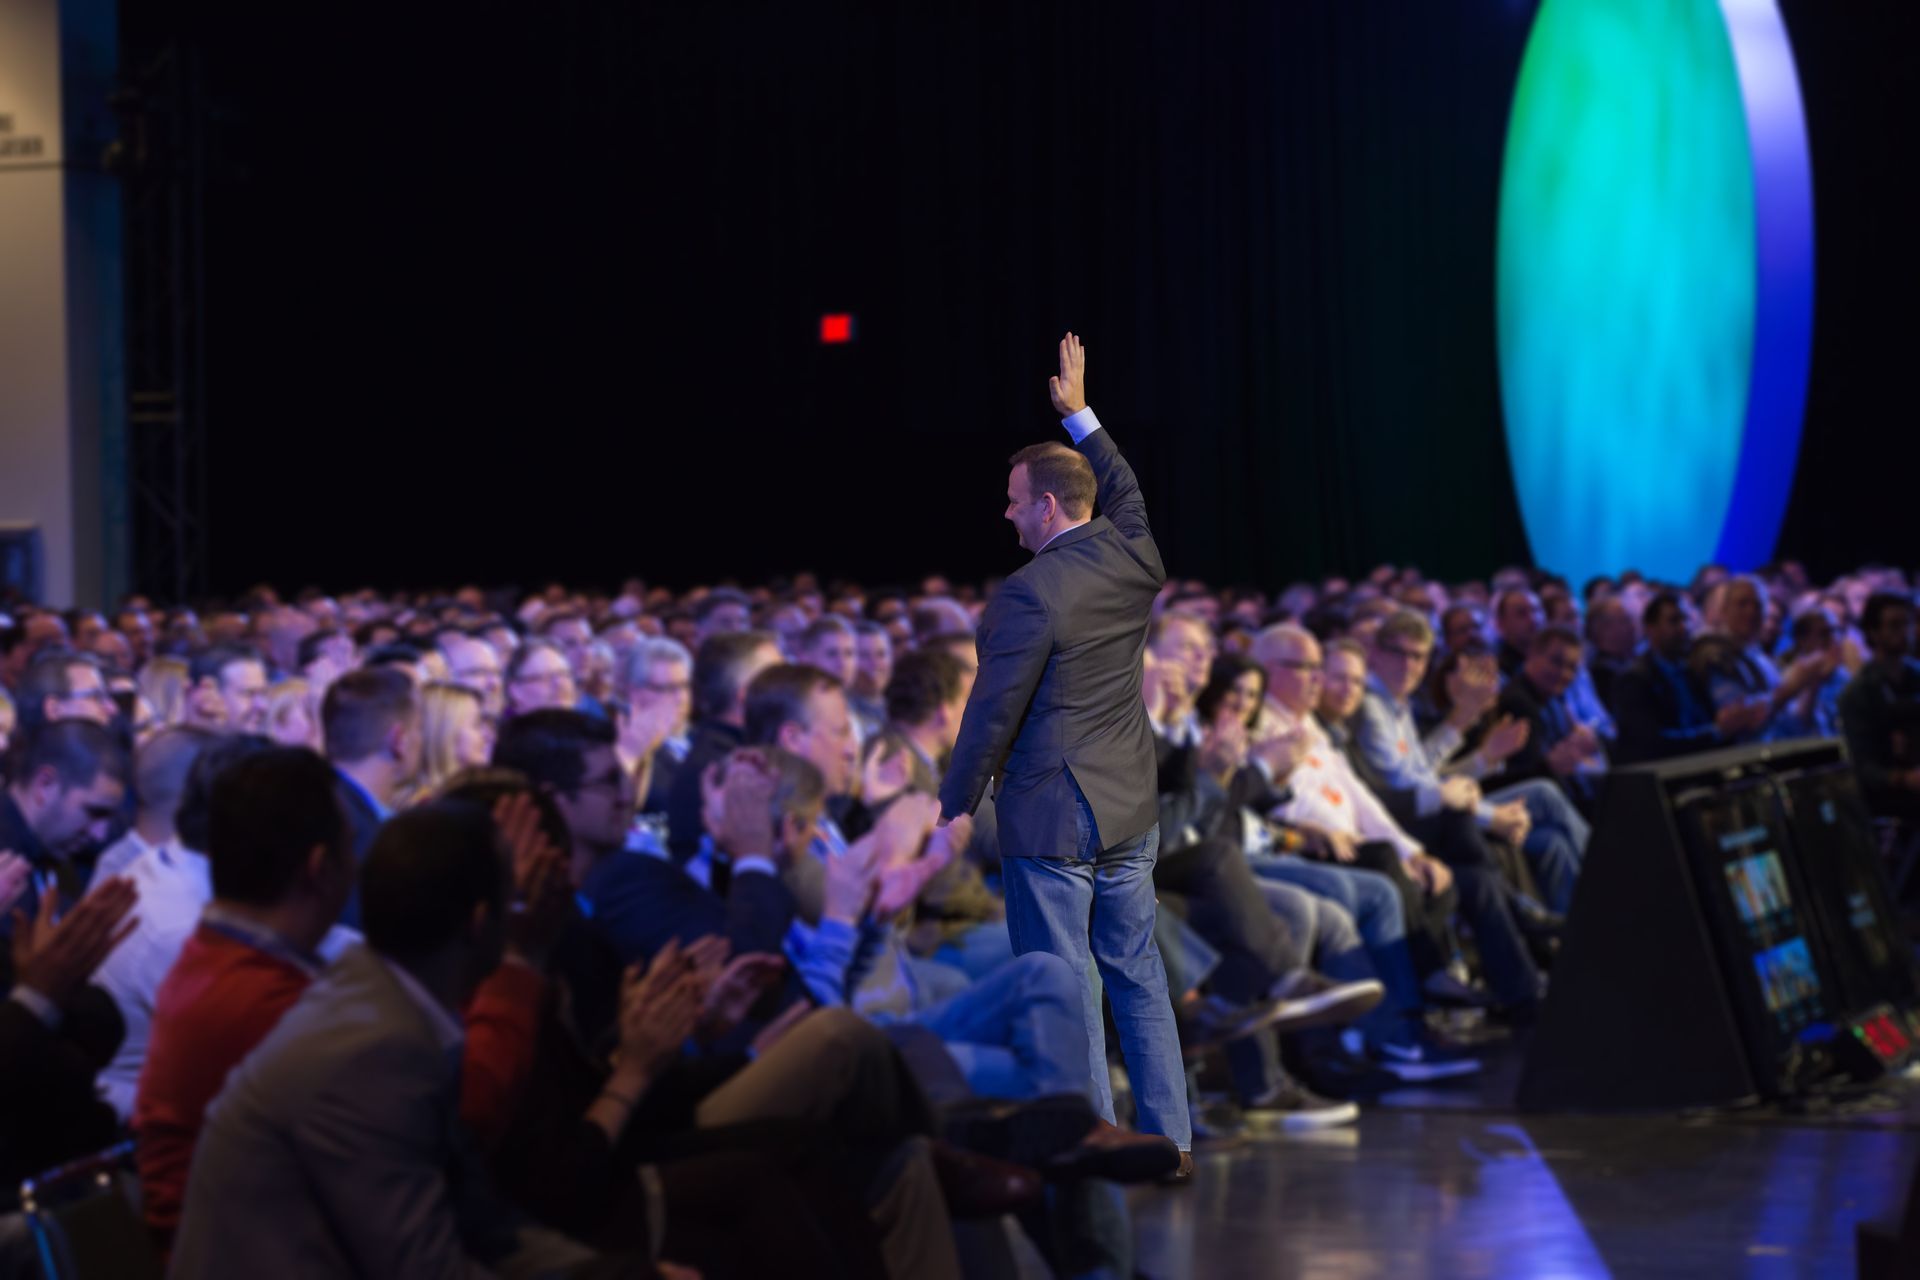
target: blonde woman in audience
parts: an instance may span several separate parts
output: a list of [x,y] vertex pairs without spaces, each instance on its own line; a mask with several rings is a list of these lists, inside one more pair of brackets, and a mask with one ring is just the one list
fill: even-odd
[[421,691],[421,730],[423,741],[421,774],[409,804],[417,803],[437,793],[448,780],[465,768],[487,765],[491,757],[495,735],[495,724],[484,713],[479,695],[467,687],[444,683],[429,683]]
[[138,693],[152,708],[154,725],[168,727],[185,722],[188,708],[188,698],[192,683],[189,663],[182,659],[162,656],[151,659],[138,676]]
[[305,747],[318,751],[323,750],[318,718],[315,714],[311,688],[304,679],[291,678],[271,687],[268,694],[267,735],[279,745]]

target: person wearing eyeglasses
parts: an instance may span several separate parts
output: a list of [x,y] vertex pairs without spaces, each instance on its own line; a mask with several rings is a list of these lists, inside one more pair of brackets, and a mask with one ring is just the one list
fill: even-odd
[[442,638],[439,648],[448,665],[451,683],[470,689],[480,697],[483,713],[496,720],[504,713],[506,708],[502,666],[491,645],[467,635],[455,633]]
[[580,700],[572,666],[558,645],[543,639],[530,639],[520,644],[506,664],[504,674],[505,705],[508,718],[537,710],[552,709],[573,709]]
[[88,655],[63,648],[41,654],[26,670],[15,693],[22,733],[31,733],[41,725],[70,720],[84,720],[104,726],[113,724],[117,709],[97,661]]

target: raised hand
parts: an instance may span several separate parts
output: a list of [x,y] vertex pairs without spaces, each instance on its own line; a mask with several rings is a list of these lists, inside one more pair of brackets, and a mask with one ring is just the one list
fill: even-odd
[[1222,714],[1203,729],[1199,752],[1199,761],[1203,769],[1217,777],[1224,777],[1231,774],[1245,764],[1249,748],[1249,732],[1242,719],[1233,714]]
[[59,913],[59,892],[51,887],[41,899],[37,914],[30,922],[24,911],[15,910],[12,948],[17,984],[42,994],[56,1004],[63,1004],[89,979],[100,964],[134,929],[138,921],[129,917],[138,897],[132,880],[116,876],[96,886],[61,920],[55,921]]
[[907,748],[881,740],[869,754],[862,766],[860,792],[862,802],[870,809],[877,809],[891,801],[908,787],[911,771]]
[[1499,684],[1497,666],[1489,659],[1484,661],[1469,657],[1463,660],[1446,678],[1446,689],[1453,708],[1448,721],[1463,731],[1479,721],[1499,698]]
[[1050,393],[1054,408],[1064,418],[1087,407],[1085,380],[1085,349],[1077,336],[1069,331],[1059,344],[1059,374],[1050,379]]
[[1530,721],[1503,714],[1491,727],[1480,749],[1481,758],[1490,766],[1498,765],[1509,759],[1526,745],[1530,735]]

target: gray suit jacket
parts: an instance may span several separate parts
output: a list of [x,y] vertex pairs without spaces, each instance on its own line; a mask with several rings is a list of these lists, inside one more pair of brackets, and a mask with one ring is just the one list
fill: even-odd
[[593,1255],[557,1236],[517,1228],[517,1216],[492,1197],[457,1131],[458,1047],[443,1043],[431,1022],[380,957],[363,945],[350,950],[309,988],[249,1057],[234,1069],[209,1112],[195,1153],[170,1275],[176,1280],[256,1276],[282,1280],[350,1276],[442,1280],[512,1274],[558,1274]]
[[1141,690],[1142,656],[1154,597],[1166,579],[1137,480],[1104,428],[1079,443],[1095,474],[1102,516],[1057,537],[1008,578],[985,611],[976,639],[980,668],[940,794],[945,816],[974,811],[995,773],[1000,855],[1068,857],[1076,852],[1075,807],[1082,794],[1092,810],[1098,847],[1111,848],[1146,832],[1157,820],[1156,757]]

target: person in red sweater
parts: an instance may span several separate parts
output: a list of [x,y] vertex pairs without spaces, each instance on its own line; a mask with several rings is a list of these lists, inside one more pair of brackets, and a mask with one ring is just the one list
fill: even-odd
[[[333,770],[320,756],[304,748],[278,748],[237,762],[214,783],[208,846],[214,898],[156,994],[152,1033],[132,1115],[146,1222],[163,1250],[169,1248],[179,1220],[193,1154],[208,1107],[233,1069],[263,1040],[323,967],[315,952],[349,898],[356,872],[348,823],[335,795]],[[462,1119],[483,1139],[504,1129],[531,1070],[545,979],[527,954],[552,937],[545,924],[564,920],[565,870],[562,857],[541,837],[531,805],[523,800],[496,813],[513,853],[522,947],[483,984],[467,1011],[461,1102]]]

